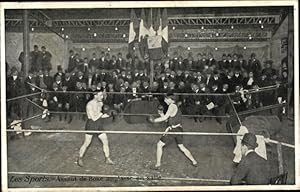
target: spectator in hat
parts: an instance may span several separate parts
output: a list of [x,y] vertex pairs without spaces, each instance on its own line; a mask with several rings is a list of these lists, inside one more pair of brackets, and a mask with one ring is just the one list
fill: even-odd
[[107,60],[105,56],[105,52],[103,50],[100,54],[100,57],[98,61],[99,61],[98,64],[99,64],[98,67],[100,69],[105,69],[105,65],[106,66],[108,61]]
[[222,61],[221,59],[218,63],[218,67],[220,70],[224,70],[227,69],[227,70],[231,67],[229,67],[226,54],[223,54],[222,57]]
[[265,74],[267,77],[267,79],[271,79],[272,76],[276,74],[276,71],[273,67],[272,69],[273,61],[271,60],[267,60],[265,63],[265,67],[262,71],[262,74]]
[[42,69],[42,53],[39,49],[38,45],[34,45],[34,50],[30,52],[31,62],[31,68],[29,68],[33,71],[38,71]]
[[255,148],[258,147],[257,140],[255,135],[251,133],[246,133],[243,138],[242,141],[242,146],[241,148],[243,156],[241,161],[238,165],[232,177],[231,178],[230,183],[233,185],[245,184],[250,185],[265,185],[269,184],[269,174],[268,176],[269,170],[268,165],[266,160],[261,157],[255,152]]
[[229,69],[233,69],[233,63],[232,56],[233,55],[229,54],[227,56],[228,67]]
[[218,65],[217,64],[217,62],[214,58],[213,54],[210,52],[208,55],[208,59],[207,64],[209,67],[214,66]]
[[179,59],[178,58],[178,54],[179,53],[175,52],[174,53],[173,59],[171,59],[170,64],[170,66],[169,66],[171,70],[175,70],[178,65]]
[[41,62],[41,66],[43,71],[46,70],[50,71],[52,68],[51,60],[52,56],[52,54],[48,51],[47,51],[45,46],[42,46],[41,49],[42,50],[41,53],[42,57]]
[[69,52],[70,56],[69,57],[68,68],[68,72],[73,72],[76,66],[75,59],[75,54],[73,50],[70,50]]
[[92,52],[92,59],[89,61],[88,66],[93,70],[91,71],[95,71],[98,67],[99,63],[99,59],[98,61],[95,51],[93,54]]
[[239,60],[238,61],[238,56],[239,55],[235,54],[233,56],[232,66],[234,70],[241,70],[241,64]]
[[253,72],[256,78],[258,76],[261,71],[262,68],[261,65],[260,61],[257,59],[256,58],[256,54],[254,53],[252,53],[250,58],[248,62],[248,66],[250,70],[251,69]]
[[247,62],[244,58],[242,54],[239,54],[238,56],[238,60],[240,64],[241,68],[241,70],[249,72],[247,71],[249,70]]

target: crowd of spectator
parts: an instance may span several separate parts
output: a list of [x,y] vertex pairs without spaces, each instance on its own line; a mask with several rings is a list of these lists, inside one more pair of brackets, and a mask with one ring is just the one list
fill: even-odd
[[[273,61],[269,60],[261,64],[253,52],[247,61],[241,54],[223,54],[222,59],[217,61],[211,53],[198,53],[196,59],[190,54],[186,59],[174,52],[173,58],[165,58],[156,62],[147,57],[142,61],[137,57],[126,55],[125,59],[120,52],[116,56],[101,51],[99,59],[94,52],[91,58],[80,58],[79,54],[71,50],[67,69],[63,70],[62,66],[58,65],[54,75],[50,75],[51,65],[51,55],[43,45],[41,52],[36,45],[31,55],[31,67],[27,77],[21,77],[16,69],[12,69],[7,78],[7,97],[12,98],[24,94],[39,92],[39,88],[50,91],[37,96],[30,97],[31,100],[51,111],[76,112],[85,112],[85,105],[92,97],[91,93],[79,93],[85,91],[106,90],[107,94],[105,103],[119,112],[123,110],[127,103],[133,100],[141,100],[158,99],[164,105],[162,97],[151,93],[165,93],[169,92],[180,93],[211,93],[211,95],[178,95],[178,104],[184,114],[201,115],[211,114],[216,115],[223,115],[229,112],[228,97],[216,94],[225,93],[234,93],[232,97],[235,107],[239,111],[285,102],[287,98],[287,89],[286,85],[288,80],[287,65],[283,65],[281,70],[273,68]],[[265,87],[278,84],[279,89],[275,90],[250,94],[244,91]],[[73,118],[72,114],[59,115],[59,119],[71,122]],[[154,69],[152,86],[150,86],[150,68],[153,64]],[[14,111],[19,111],[17,104],[11,104],[9,110]],[[195,121],[202,122],[204,118],[194,118]],[[222,119],[216,118],[220,124]],[[118,92],[129,94],[116,94]],[[79,117],[84,119],[85,115]],[[20,56],[19,61],[24,56]],[[67,91],[77,91],[72,93]]]

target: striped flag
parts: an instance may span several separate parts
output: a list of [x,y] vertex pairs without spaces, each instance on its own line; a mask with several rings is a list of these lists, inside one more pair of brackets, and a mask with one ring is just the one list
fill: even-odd
[[161,23],[162,29],[162,50],[165,56],[169,55],[168,54],[168,22],[167,9],[165,8],[162,13]]
[[137,33],[136,35],[135,29],[138,24],[138,19],[136,15],[134,10],[132,9],[131,8],[131,13],[129,31],[128,44],[129,42],[129,51],[130,55],[133,55],[134,50],[132,49],[134,49],[134,45],[136,37]]

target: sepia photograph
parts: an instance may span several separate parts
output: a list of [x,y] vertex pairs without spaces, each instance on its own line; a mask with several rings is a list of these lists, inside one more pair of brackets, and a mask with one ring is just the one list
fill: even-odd
[[2,178],[1,191],[85,191],[126,191],[209,190],[299,189],[299,156],[298,151],[299,121],[299,87],[298,2],[294,0],[280,1],[171,1],[67,2],[0,3],[1,15],[1,161]]

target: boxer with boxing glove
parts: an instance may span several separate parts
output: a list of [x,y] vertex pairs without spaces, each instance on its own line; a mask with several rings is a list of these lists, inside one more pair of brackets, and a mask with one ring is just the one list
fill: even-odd
[[[94,92],[94,98],[90,101],[87,103],[86,108],[88,120],[87,120],[85,128],[86,130],[95,131],[99,131],[104,130],[103,126],[103,118],[108,118],[109,116],[108,114],[103,112],[108,109],[103,109],[103,99],[104,95],[103,91],[99,91],[101,92]],[[106,133],[86,133],[84,142],[80,149],[79,153],[79,157],[77,161],[77,164],[82,167],[83,165],[83,157],[92,140],[93,135],[97,135],[98,137],[101,141],[103,145],[103,150],[105,155],[106,161],[104,161],[108,164],[114,164],[112,160],[110,158],[110,153],[109,149],[108,140]]]
[[182,114],[180,110],[176,104],[175,103],[175,97],[173,93],[169,93],[165,96],[164,101],[168,106],[167,112],[165,114],[163,113],[160,114],[160,117],[156,118],[152,116],[149,117],[149,121],[153,123],[157,123],[161,122],[168,121],[168,126],[165,131],[164,135],[162,136],[157,144],[157,148],[156,159],[157,161],[155,166],[150,168],[157,170],[160,168],[161,164],[161,160],[163,152],[163,148],[166,144],[166,143],[174,138],[176,142],[178,147],[184,154],[192,163],[193,166],[197,166],[197,162],[194,158],[191,153],[183,144],[183,135],[175,135],[165,134],[168,132],[183,132],[182,124],[181,119],[182,121]]

